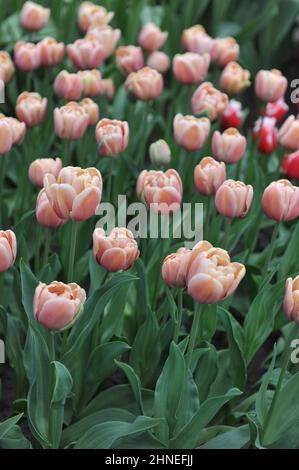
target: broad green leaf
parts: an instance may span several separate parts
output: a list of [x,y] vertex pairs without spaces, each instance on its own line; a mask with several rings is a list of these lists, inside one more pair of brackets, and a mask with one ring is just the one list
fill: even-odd
[[139,407],[141,414],[145,414],[144,411],[142,399],[141,387],[141,383],[139,378],[132,367],[128,364],[120,362],[115,360],[115,362],[123,371],[126,375],[132,389],[132,391],[135,397]]
[[22,414],[19,414],[15,416],[6,420],[7,421],[0,422],[0,439],[3,439],[11,430],[22,417]]
[[222,433],[210,440],[200,447],[200,449],[238,449],[247,448],[250,442],[250,434],[248,425],[244,425],[236,428],[230,431]]

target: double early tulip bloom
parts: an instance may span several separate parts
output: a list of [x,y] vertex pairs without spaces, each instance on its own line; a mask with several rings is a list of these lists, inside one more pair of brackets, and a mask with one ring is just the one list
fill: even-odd
[[129,141],[129,127],[127,121],[120,121],[105,118],[98,122],[96,129],[96,138],[98,146],[98,150],[101,155],[106,156],[110,156],[114,157],[122,152],[127,148]]
[[216,162],[213,158],[208,156],[203,158],[199,164],[194,168],[194,183],[197,190],[202,194],[208,196],[215,194],[218,189],[226,179],[226,168],[224,162]]
[[208,137],[210,130],[210,123],[209,119],[205,117],[199,118],[192,116],[184,116],[181,114],[177,114],[174,119],[173,124],[173,128],[174,136],[176,143],[188,151],[197,151],[202,148],[206,141]]
[[14,263],[16,259],[17,253],[17,244],[16,237],[13,231],[11,230],[4,231],[0,229],[0,273],[7,271]]
[[125,84],[126,90],[134,95],[138,99],[143,101],[154,100],[159,97],[163,90],[163,78],[161,74],[156,70],[149,67],[144,67],[136,72],[130,73],[127,78]]
[[194,114],[200,114],[206,112],[210,120],[213,121],[218,118],[222,116],[225,109],[228,103],[228,96],[215,88],[210,82],[203,82],[197,89],[193,94],[191,102],[192,106],[192,110]]
[[265,213],[269,218],[278,221],[288,221],[293,220],[299,216],[299,188],[293,185],[287,180],[279,180],[271,183],[264,191],[262,199],[262,206]]

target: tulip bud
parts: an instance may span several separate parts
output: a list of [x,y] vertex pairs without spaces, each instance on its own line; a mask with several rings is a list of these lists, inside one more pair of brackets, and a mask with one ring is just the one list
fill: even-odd
[[130,46],[125,46],[119,47],[116,51],[116,64],[119,69],[126,75],[130,74],[131,72],[135,72],[143,68],[144,64],[144,60],[143,53],[141,48],[129,45]]
[[173,124],[174,136],[176,143],[188,151],[197,151],[202,148],[206,141],[208,137],[210,130],[210,123],[209,119],[205,117],[201,118],[197,118],[193,116],[184,116],[181,114],[177,114],[174,119]]
[[202,194],[209,196],[216,193],[218,189],[226,179],[226,168],[224,162],[219,162],[215,161],[212,157],[204,157],[199,164],[195,167],[194,172],[194,183],[197,190]]
[[104,50],[101,44],[97,40],[85,39],[77,39],[74,43],[67,45],[67,54],[70,59],[74,65],[78,69],[95,69],[99,67],[102,63],[104,59],[105,55]]
[[126,90],[134,95],[138,99],[143,100],[141,101],[153,100],[159,97],[163,90],[163,78],[161,74],[155,70],[149,67],[145,67],[136,72],[132,72],[127,78],[125,84]]
[[11,126],[9,124],[6,119],[0,119],[0,156],[5,154],[9,152],[11,150],[13,143],[13,134]]
[[83,89],[82,91],[84,96],[93,97],[100,95],[102,87],[101,73],[97,70],[95,69],[93,70],[88,70],[80,71],[79,70],[78,75],[80,78],[82,83]]
[[109,236],[105,236],[105,231],[101,228],[96,228],[93,234],[93,252],[97,262],[103,266],[107,271],[112,272],[130,269],[133,264],[140,254],[137,243],[131,231],[125,228],[114,228],[111,232]]
[[57,216],[63,219],[70,219],[78,221],[82,220],[86,220],[94,215],[101,201],[102,189],[102,178],[100,172],[95,168],[82,169],[79,167],[70,167],[63,167],[56,179],[52,174],[47,174],[44,178],[44,187],[50,203]]
[[159,139],[159,140],[151,144],[149,148],[149,154],[151,162],[155,165],[159,167],[160,166],[168,165],[170,163],[171,159],[171,152],[169,147],[166,141],[162,139]]
[[43,122],[46,113],[47,107],[47,98],[43,98],[37,93],[24,92],[19,95],[16,104],[16,114],[19,120],[25,123],[27,127],[33,127]]
[[34,70],[40,66],[41,62],[41,55],[39,46],[35,45],[36,44],[30,42],[26,43],[22,41],[18,41],[15,46],[14,51],[14,59],[17,67],[26,72]]
[[213,121],[218,118],[222,116],[225,109],[228,103],[228,96],[220,91],[213,87],[212,83],[208,82],[204,82],[197,88],[192,97],[192,111],[194,114],[198,114],[206,112],[210,120]]
[[208,53],[210,54],[214,43],[214,39],[209,36],[201,25],[195,25],[183,31],[182,38],[182,42],[183,46],[186,50],[200,54]]
[[238,130],[234,128],[229,128],[221,134],[219,131],[215,131],[212,137],[212,150],[213,154],[217,159],[226,163],[237,163],[241,159],[244,154],[246,150],[246,138],[240,134]]
[[78,15],[78,23],[81,30],[85,32],[92,27],[101,27],[106,26],[112,19],[115,13],[111,12],[108,12],[104,7],[97,5],[89,1],[85,1],[80,4]]
[[120,38],[121,34],[120,29],[112,29],[110,26],[106,25],[101,27],[93,27],[87,30],[86,38],[89,39],[96,40],[101,46],[103,50],[105,59],[113,55],[116,45]]
[[65,47],[62,42],[58,43],[55,38],[46,37],[38,43],[38,47],[40,51],[41,65],[48,67],[54,67],[60,64],[64,57],[65,51]]
[[67,219],[62,219],[57,216],[52,207],[50,203],[46,194],[45,189],[42,189],[39,193],[37,198],[36,205],[36,217],[39,224],[44,227],[51,228],[57,228],[62,225],[64,225],[67,221]]
[[279,130],[279,141],[282,146],[290,150],[295,151],[299,149],[299,119],[292,115],[288,117]]
[[61,331],[72,326],[79,314],[86,299],[86,291],[74,283],[66,284],[56,281],[55,281],[48,285],[41,283],[36,287],[33,303],[33,310],[35,319],[47,329]]
[[149,22],[144,25],[139,35],[138,41],[141,47],[147,51],[151,52],[159,50],[164,44],[168,36],[168,32],[162,32],[159,27],[158,27],[153,23]]
[[129,142],[129,127],[126,121],[111,120],[106,118],[99,121],[96,127],[96,141],[97,139],[99,153],[104,156],[115,156],[119,154],[124,151],[127,147]]
[[288,221],[296,219],[299,215],[299,188],[293,185],[287,180],[281,180],[272,182],[264,191],[262,199],[262,207],[264,212],[268,218],[278,221]]
[[182,54],[175,54],[173,61],[173,71],[176,79],[181,82],[185,84],[197,84],[204,80],[208,71],[209,66],[210,62],[210,55],[206,53],[202,55],[196,53],[189,52]]
[[231,262],[229,254],[223,249],[213,247],[209,242],[201,241],[193,248],[190,256],[189,265],[187,272],[187,286],[189,295],[196,301],[205,304],[213,304],[221,301],[233,294],[246,272],[244,264]]
[[173,253],[169,255],[164,259],[162,267],[162,277],[164,281],[168,286],[172,287],[185,288],[186,286],[186,277],[190,256],[191,252],[192,251],[183,247],[178,249],[176,253]]
[[240,51],[239,45],[236,40],[232,37],[227,37],[223,38],[215,38],[214,42],[210,52],[212,61],[218,64],[223,67],[232,61],[237,61],[239,57]]
[[44,158],[42,159],[37,159],[32,162],[29,167],[28,173],[30,181],[36,186],[42,188],[43,184],[44,176],[49,173],[57,177],[62,167],[62,162],[60,158],[52,159],[54,158]]
[[77,140],[81,138],[84,134],[88,126],[89,122],[89,116],[85,110],[82,106],[75,102],[69,102],[68,104],[59,108],[54,108],[54,123],[55,133],[62,139],[73,140]]
[[91,126],[95,125],[98,122],[99,118],[99,108],[98,104],[91,99],[89,98],[85,98],[79,103],[84,109],[88,115],[89,116],[89,120],[88,125]]
[[0,272],[4,272],[8,270],[15,262],[17,254],[17,243],[16,238],[14,232],[10,230],[4,231],[0,230]]
[[241,127],[242,121],[242,107],[240,102],[232,99],[233,100],[230,100],[223,113],[221,120],[221,129],[225,130],[226,129],[232,127],[239,129]]
[[83,91],[83,84],[81,78],[79,74],[70,73],[63,69],[57,76],[54,82],[54,90],[57,95],[61,98],[65,100],[77,100],[81,95]]
[[278,137],[278,131],[276,127],[276,121],[274,118],[262,117],[257,120],[254,127],[253,132],[253,139],[258,142],[258,150],[263,153],[268,154],[272,153],[275,149],[277,145]]
[[225,217],[232,218],[241,218],[245,217],[249,210],[252,202],[253,196],[253,189],[251,185],[246,186],[243,182],[231,180],[226,180],[219,188],[216,193],[215,198],[215,204],[217,211]]
[[269,70],[271,71],[264,70],[260,70],[257,74],[255,80],[255,90],[257,97],[264,101],[269,102],[276,101],[284,96],[288,83],[286,77],[284,77],[280,71],[276,69]]
[[232,61],[227,64],[223,70],[221,74],[219,83],[222,90],[229,94],[238,94],[243,92],[250,84],[250,73],[248,70],[244,69],[236,62]]
[[[2,114],[0,114],[0,120],[4,120],[8,125],[9,126],[12,133],[12,140],[13,140],[12,144],[15,145],[20,145],[22,142],[25,136],[26,130],[26,126],[24,122],[21,122],[15,118],[11,117],[8,117]],[[5,138],[2,138],[2,143],[5,143]],[[1,143],[1,138],[0,137],[0,141]]]
[[170,64],[170,60],[167,54],[161,51],[155,51],[148,55],[148,57],[146,63],[147,66],[158,71],[158,72],[163,74],[164,73],[169,69]]
[[13,62],[8,52],[4,51],[0,51],[0,77],[4,82],[6,84],[9,82],[12,77],[14,73],[15,69]]
[[288,155],[285,155],[282,162],[282,172],[286,174],[289,178],[299,180],[299,151],[297,151],[293,153]]
[[293,279],[289,277],[286,281],[285,288],[285,293],[283,305],[285,313],[289,319],[299,324],[299,276],[297,276]]
[[101,87],[100,94],[104,96],[110,101],[114,98],[115,90],[115,88],[114,83],[112,79],[102,79],[101,82]]
[[280,99],[274,102],[268,102],[265,109],[265,116],[273,118],[275,118],[276,122],[279,123],[288,111],[289,107],[285,102],[283,98],[280,98]]
[[20,13],[20,23],[23,28],[32,31],[39,31],[44,28],[47,24],[49,20],[50,14],[50,9],[42,7],[42,6],[31,1],[26,1],[23,6]]
[[175,170],[170,169],[165,172],[152,170],[149,171],[143,170],[138,177],[136,190],[138,198],[142,200],[156,213],[165,214],[173,212],[179,209],[182,199],[183,190],[181,178]]

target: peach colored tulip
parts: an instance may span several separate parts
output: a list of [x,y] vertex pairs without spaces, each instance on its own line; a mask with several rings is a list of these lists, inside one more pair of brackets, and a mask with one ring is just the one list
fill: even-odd
[[84,109],[88,115],[89,116],[89,120],[88,125],[91,126],[95,125],[98,122],[99,118],[99,108],[98,104],[91,99],[89,98],[85,98],[79,103]]
[[114,98],[115,92],[115,88],[114,83],[112,79],[102,79],[101,82],[101,87],[100,94],[104,96],[110,101]]
[[152,143],[149,148],[149,153],[151,162],[155,165],[158,166],[168,165],[170,163],[171,159],[171,151],[166,141],[162,139],[160,139],[157,141]]
[[199,118],[192,116],[184,116],[181,114],[177,114],[174,119],[173,123],[174,137],[178,145],[189,151],[197,151],[202,148],[206,141],[208,137],[210,130],[210,123],[209,119],[205,117]]
[[241,159],[244,154],[246,150],[246,138],[240,134],[236,128],[227,128],[222,134],[218,131],[215,131],[212,137],[212,153],[217,159],[226,163],[237,163]]
[[185,84],[197,84],[204,80],[206,76],[209,67],[210,61],[210,55],[206,53],[202,55],[196,53],[189,52],[182,54],[175,54],[173,61],[173,71],[176,79],[181,82]]
[[54,126],[55,132],[61,139],[76,140],[80,139],[84,134],[88,126],[89,122],[89,116],[85,110],[82,106],[75,102],[69,102],[68,104],[59,108],[54,108]]
[[132,72],[136,72],[144,66],[144,58],[143,53],[141,48],[131,45],[127,46],[123,46],[119,47],[116,51],[116,64],[119,69],[126,75],[130,74]]
[[16,104],[16,114],[19,120],[25,123],[27,127],[33,127],[43,122],[46,113],[47,107],[47,98],[43,98],[37,93],[31,92],[24,92],[19,95]]
[[48,67],[53,67],[59,65],[62,61],[64,57],[65,51],[65,47],[64,43],[60,42],[58,43],[55,38],[50,37],[46,37],[38,43],[38,45],[40,52],[41,61],[41,65]]
[[159,50],[164,44],[168,36],[168,32],[162,32],[158,26],[151,22],[144,25],[139,35],[138,41],[141,47],[147,51],[151,52]]
[[221,185],[226,179],[226,168],[224,162],[217,162],[211,157],[208,156],[203,158],[199,164],[194,168],[194,183],[197,190],[202,194],[209,196],[216,193],[216,192]]
[[283,179],[270,183],[264,191],[262,199],[262,207],[264,212],[268,218],[278,221],[288,221],[296,219],[299,215],[299,188],[292,185],[290,181]]
[[207,112],[209,118],[212,121],[222,116],[224,111],[228,104],[228,96],[218,90],[209,82],[204,82],[197,88],[192,97],[192,113],[197,114]]
[[93,97],[100,95],[102,86],[101,73],[96,69],[92,69],[94,70],[89,70],[79,71],[78,74],[81,80],[83,88],[82,92],[84,96]]
[[52,207],[50,203],[46,194],[45,189],[42,189],[39,193],[37,198],[36,205],[36,217],[39,224],[44,227],[51,228],[57,228],[62,225],[64,225],[67,221],[67,219],[62,219],[57,216]]
[[57,95],[61,98],[65,100],[77,100],[81,95],[83,91],[83,85],[80,74],[70,73],[63,69],[57,76],[54,82],[54,90]]
[[41,65],[41,55],[39,46],[33,43],[28,42],[26,43],[22,41],[18,41],[15,46],[14,51],[14,59],[16,64],[18,68],[26,72],[34,70]]
[[237,62],[232,61],[227,64],[223,70],[221,74],[219,83],[222,90],[229,94],[238,94],[243,92],[250,84],[250,72],[246,69],[242,68]]
[[217,63],[221,66],[226,66],[229,62],[238,60],[240,52],[239,46],[236,40],[232,37],[226,37],[222,38],[215,38],[214,42],[210,52],[212,61]]
[[11,150],[13,143],[13,134],[12,127],[6,119],[0,119],[0,156],[5,154],[9,152]]
[[77,39],[74,43],[67,45],[67,54],[77,69],[91,69],[100,67],[103,61],[105,56],[103,46],[96,40],[88,39]]
[[131,231],[125,228],[114,228],[111,232],[109,236],[105,236],[105,231],[101,228],[96,228],[93,234],[93,253],[98,263],[104,267],[107,271],[112,272],[130,269],[133,264],[140,254],[137,243]]
[[41,159],[37,159],[32,162],[29,167],[28,174],[30,181],[36,186],[42,188],[43,186],[43,180],[45,175],[49,173],[57,177],[59,173],[62,168],[62,162],[60,158],[52,159],[54,158],[43,158]]
[[12,77],[14,73],[15,69],[13,62],[9,53],[5,51],[0,51],[0,77],[4,82],[6,84],[9,82]]
[[214,43],[214,39],[209,36],[201,25],[195,25],[183,31],[182,37],[182,41],[183,47],[187,50],[191,52],[200,53],[198,54],[210,53]]
[[189,265],[187,272],[187,284],[188,292],[195,301],[206,304],[211,304],[219,302],[225,299],[229,296],[233,294],[246,272],[244,264],[231,262],[229,254],[224,249],[213,247],[209,242],[203,241],[197,244],[193,249],[190,256]]
[[17,254],[17,242],[15,234],[12,230],[7,230],[5,231],[1,230],[0,233],[0,272],[4,272],[8,270],[15,262]]
[[12,132],[13,145],[20,145],[22,142],[25,136],[26,130],[26,126],[24,122],[21,122],[17,119],[12,117],[8,117],[3,114],[0,114],[0,120],[4,120],[9,126]]
[[50,16],[50,9],[44,7],[36,3],[31,1],[26,1],[23,6],[20,13],[20,23],[23,28],[32,31],[39,31],[44,28],[47,24],[49,20]]
[[129,127],[126,121],[113,120],[105,118],[100,120],[96,127],[96,138],[98,146],[98,150],[101,155],[106,156],[115,156],[119,154],[124,151],[127,147],[129,142]]
[[183,191],[181,178],[175,169],[170,169],[165,172],[152,170],[149,171],[143,170],[138,177],[136,190],[138,198],[142,200],[152,209],[157,213],[164,214],[174,212],[179,209],[182,199]]
[[169,69],[170,65],[170,60],[167,54],[162,51],[153,51],[147,58],[146,65],[151,68],[154,69],[163,74],[164,73]]
[[253,187],[244,183],[240,181],[226,180],[218,189],[215,196],[215,204],[217,211],[225,217],[232,218],[241,218],[245,217],[249,210],[252,202],[253,196]]
[[47,285],[40,282],[35,291],[33,302],[33,310],[35,319],[46,328],[50,330],[63,330],[72,326],[80,312],[86,299],[86,294],[85,290],[75,283],[65,284],[54,280],[51,284]]
[[89,1],[86,1],[80,4],[78,15],[78,23],[81,30],[85,32],[92,27],[99,27],[106,26],[112,19],[114,15],[114,12],[109,12],[103,7],[95,4]]
[[98,43],[102,46],[104,53],[104,57],[105,59],[113,55],[116,45],[120,38],[121,34],[120,29],[114,29],[107,25],[101,27],[91,28],[87,31],[86,38],[98,41]]
[[185,288],[186,286],[186,276],[191,252],[192,251],[188,249],[183,247],[177,250],[177,252],[171,254],[166,257],[163,262],[162,267],[162,277],[164,281],[168,286],[172,287]]
[[149,67],[145,67],[136,72],[132,72],[127,78],[125,84],[126,90],[134,95],[138,99],[143,100],[141,101],[153,100],[159,97],[163,90],[163,78],[161,74],[156,70]]
[[283,97],[286,91],[288,83],[286,77],[284,77],[280,71],[276,69],[269,70],[260,70],[257,74],[255,78],[255,92],[258,98],[264,101],[269,102],[277,101],[279,98]]
[[292,115],[290,115],[282,125],[279,130],[278,137],[279,135],[279,141],[281,145],[289,150],[295,151],[299,149],[299,118]]
[[289,277],[286,281],[285,288],[285,293],[283,305],[285,313],[289,319],[299,323],[299,276],[297,276],[293,279]]
[[88,219],[94,215],[101,201],[102,187],[102,180],[101,173],[95,168],[82,169],[79,167],[70,167],[63,167],[56,179],[52,174],[47,174],[44,178],[44,187],[50,203],[57,216],[63,219],[70,219],[78,221]]

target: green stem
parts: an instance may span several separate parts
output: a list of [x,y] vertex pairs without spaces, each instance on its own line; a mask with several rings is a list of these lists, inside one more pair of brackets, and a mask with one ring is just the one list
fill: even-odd
[[46,230],[46,234],[44,248],[43,265],[46,265],[48,262],[50,248],[51,238],[51,233],[50,228],[47,228]]
[[242,158],[241,158],[236,165],[235,180],[238,181],[240,177],[241,167]]
[[[55,362],[55,334],[52,330],[52,332],[50,332],[50,352],[49,375],[49,380],[50,406],[51,407],[51,403],[54,390],[55,383],[54,368],[52,365],[53,362]],[[50,407],[49,419],[49,429],[50,441],[53,449],[54,448],[56,447],[55,442],[56,438],[55,433],[55,415],[54,410]]]
[[114,167],[114,158],[116,157],[110,157],[110,160],[108,169],[108,173],[107,192],[107,202],[112,202],[112,183]]
[[195,302],[194,314],[193,319],[190,335],[187,353],[186,358],[186,364],[188,369],[190,369],[192,358],[193,352],[196,345],[198,334],[200,319],[200,304],[197,302]]
[[174,342],[177,343],[178,343],[179,336],[182,322],[183,303],[183,289],[181,288],[178,293],[178,314],[177,321],[174,334]]
[[74,271],[74,264],[75,256],[76,244],[77,236],[78,222],[74,221],[72,221],[71,242],[69,256],[68,273],[67,277],[68,283],[72,282],[73,281]]
[[[158,296],[158,289],[160,281],[160,277],[158,274],[156,277],[154,289],[153,294],[153,309],[155,310],[157,304]],[[160,238],[159,261],[159,266],[161,266],[163,260],[164,252],[164,240],[168,240],[166,239]]]
[[280,221],[277,221],[275,225],[273,230],[269,248],[266,259],[262,274],[263,279],[266,275],[268,271],[269,266],[272,259],[274,247],[278,234],[280,223]]
[[66,166],[71,165],[71,157],[70,146],[71,142],[69,139],[65,139],[63,143],[63,148],[62,155],[61,157],[63,162],[63,166]]
[[5,175],[5,163],[6,163],[5,159],[5,155],[1,155],[3,156],[0,156],[0,228],[2,228],[3,218],[2,210],[3,208],[3,194]]
[[211,196],[208,196],[207,206],[206,219],[206,233],[205,237],[207,241],[209,236],[209,232],[211,217],[211,207],[212,205],[211,200]]
[[223,248],[226,250],[228,247],[229,238],[231,227],[231,225],[232,219],[228,218],[226,218],[225,223],[225,230],[224,235]]
[[40,255],[41,239],[42,229],[41,231],[41,227],[38,223],[37,229],[35,245],[35,253],[34,264],[35,274],[37,275],[40,269]]
[[271,404],[270,406],[264,423],[262,435],[262,442],[263,442],[270,422],[277,403],[282,386],[286,371],[287,371],[289,360],[290,355],[289,350],[292,340],[296,338],[296,334],[299,326],[295,323],[294,328],[293,328],[289,337],[286,343],[286,348],[284,352],[284,355],[281,369],[278,381]]
[[31,72],[27,72],[26,75],[26,91],[30,92],[31,90]]

